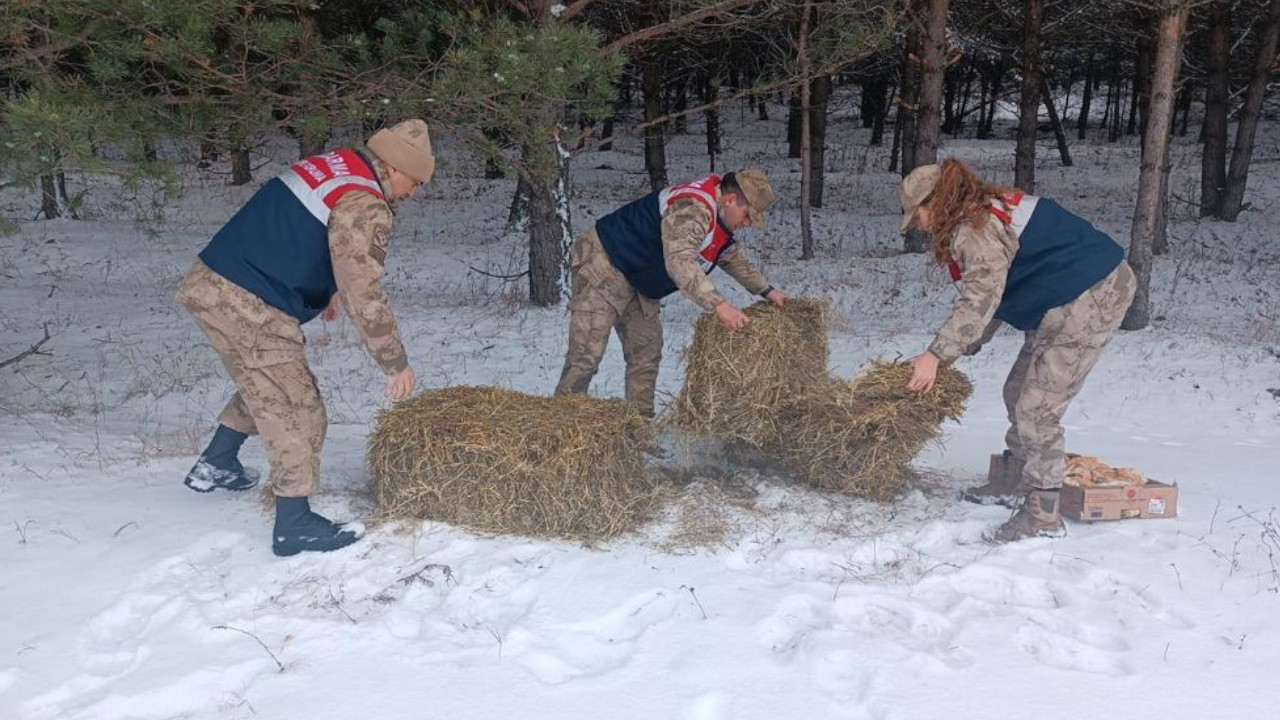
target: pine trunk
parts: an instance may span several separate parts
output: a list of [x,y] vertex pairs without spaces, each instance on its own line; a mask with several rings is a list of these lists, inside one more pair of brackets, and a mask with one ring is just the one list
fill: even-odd
[[207,169],[220,159],[217,146],[212,140],[202,140],[199,145],[200,157],[197,163],[197,168],[202,169]]
[[[914,143],[910,156],[912,168],[937,162],[941,120],[946,54],[946,25],[949,0],[928,0],[925,33],[920,37],[918,106],[914,127]],[[929,234],[912,228],[904,236],[904,253],[924,253],[929,244]],[[904,176],[910,170],[904,166]]]
[[1121,127],[1121,113],[1123,90],[1121,78],[1119,58],[1113,58],[1113,67],[1111,89],[1111,122],[1108,133],[1108,141],[1113,144],[1119,141]]
[[250,159],[250,152],[248,148],[239,147],[234,149],[231,154],[232,166],[232,177],[231,184],[235,186],[241,186],[247,184],[252,181]]
[[888,79],[883,76],[861,81],[860,114],[861,125],[865,129],[872,129],[877,121],[884,113],[887,105]]
[[[1138,126],[1141,139],[1145,137],[1145,133],[1148,126],[1147,122],[1150,115],[1152,62],[1152,41],[1148,38],[1140,38],[1138,42],[1138,51],[1135,75],[1135,86],[1137,90],[1138,112]],[[1170,125],[1172,127],[1172,115]]]
[[956,131],[957,110],[956,108],[958,101],[960,78],[957,72],[944,73],[943,88],[941,134],[954,135]]
[[1035,168],[1038,115],[1042,92],[1041,87],[1041,65],[1040,50],[1044,0],[1024,0],[1024,11],[1022,73],[1019,120],[1015,153],[1015,174],[1014,185],[1028,193],[1035,193]]
[[1262,107],[1272,67],[1276,56],[1277,42],[1280,37],[1280,0],[1270,0],[1252,76],[1239,117],[1234,145],[1222,200],[1222,220],[1235,222],[1243,207],[1243,200]]
[[528,206],[531,193],[530,186],[523,173],[519,173],[516,188],[509,206],[506,224],[506,232],[512,232],[527,228],[529,217]]
[[894,126],[892,137],[890,153],[890,160],[888,168],[888,172],[895,172],[899,170],[902,140],[903,111],[900,105],[898,111],[898,118]]
[[1138,133],[1138,125],[1137,112],[1141,102],[1140,94],[1141,90],[1140,85],[1137,80],[1138,74],[1135,70],[1134,79],[1130,86],[1130,102],[1128,108],[1128,114],[1125,134],[1130,136]]
[[[662,124],[648,125],[644,130],[644,145],[645,167],[649,175],[651,191],[659,191],[667,185],[667,175],[664,134]],[[659,67],[655,58],[650,57],[642,60],[642,90],[644,98],[644,119],[646,123],[651,123],[662,115],[662,87]]]
[[801,159],[802,133],[802,106],[801,91],[795,91],[790,94],[788,105],[788,123],[787,127],[788,147],[788,157],[794,159]]
[[674,113],[677,113],[673,125],[673,132],[677,134],[686,134],[688,131],[688,115],[684,114],[688,107],[688,80],[681,80],[678,85],[675,92],[675,98],[672,109]]
[[1005,72],[1004,60],[1002,58],[997,60],[991,68],[991,73],[989,79],[989,93],[988,100],[981,114],[977,135],[977,139],[988,139],[993,135],[994,117],[997,109]]
[[555,306],[568,292],[568,259],[572,238],[569,203],[569,153],[558,139],[548,149],[555,157],[536,159],[528,157],[529,147],[525,148],[527,165],[537,168],[544,167],[549,159],[554,169],[552,177],[529,176],[528,180],[529,198],[529,297],[532,304],[539,307]]
[[810,196],[812,186],[813,166],[811,149],[812,135],[812,114],[810,110],[812,82],[808,78],[809,70],[807,48],[812,8],[810,0],[806,0],[803,6],[798,41],[798,57],[802,80],[799,101],[801,116],[799,121],[800,133],[801,168],[800,209],[802,250],[801,260],[810,260],[815,256],[812,232]]
[[[1172,157],[1170,153],[1166,153],[1166,163],[1161,172],[1161,186],[1158,194],[1161,200],[1157,217],[1156,228],[1152,242],[1152,252],[1154,256],[1162,256],[1167,254],[1169,247],[1167,233],[1169,206],[1168,199],[1169,195],[1168,188],[1172,165]],[[1176,103],[1172,112],[1176,114]]]
[[[1110,128],[1109,123],[1112,117],[1112,105],[1116,90],[1114,82],[1108,83],[1108,91],[1105,98],[1104,109],[1103,115],[1099,123],[1099,127],[1104,130]],[[1113,66],[1113,76],[1115,71]]]
[[1152,86],[1150,110],[1143,148],[1136,206],[1131,233],[1128,261],[1137,277],[1137,292],[1122,324],[1123,329],[1135,330],[1147,327],[1151,319],[1150,288],[1153,249],[1167,197],[1161,193],[1167,189],[1167,172],[1170,130],[1174,105],[1174,88],[1181,60],[1182,40],[1185,30],[1188,11],[1186,4],[1178,4],[1161,11],[1154,62],[1155,70]]
[[928,0],[904,0],[904,12],[907,24],[904,47],[902,74],[902,87],[897,122],[901,126],[900,151],[901,158],[900,171],[904,177],[917,166],[914,158],[917,116],[920,87],[919,55],[922,51],[923,33],[917,16],[920,9],[920,3]]
[[54,175],[41,175],[39,179],[41,190],[41,212],[46,219],[51,220],[62,217],[62,207],[59,201],[58,192]]
[[819,208],[823,206],[825,179],[825,155],[829,100],[832,90],[831,76],[823,75],[816,78],[811,82],[809,119],[810,125],[810,137],[809,152],[811,169],[810,176],[810,191],[808,195],[812,207]]
[[949,0],[928,0],[926,32],[921,40],[919,92],[915,126],[914,149],[912,153],[913,168],[937,162],[937,153],[939,144],[946,56],[946,25]]
[[720,78],[716,77],[711,77],[706,80],[705,93],[705,102],[711,106],[705,111],[705,124],[706,146],[709,162],[709,172],[716,172],[717,158],[721,149],[720,126],[718,108],[715,104],[719,99]]
[[599,151],[612,151],[614,146],[613,139],[615,128],[616,115],[611,115],[604,119],[602,124],[601,141],[598,146]]
[[1178,128],[1176,132],[1177,136],[1182,137],[1186,137],[1188,133],[1189,117],[1190,109],[1193,103],[1193,94],[1191,86],[1184,86],[1179,90],[1178,97],[1178,111],[1181,115],[1181,120],[1178,124]]
[[971,111],[969,105],[974,77],[977,75],[976,66],[972,63],[966,63],[966,67],[964,77],[964,83],[960,91],[959,108],[956,115],[954,125],[952,132],[954,134],[962,132],[966,122],[966,118]]
[[328,130],[323,131],[305,132],[298,132],[299,155],[299,159],[303,159],[321,154],[324,150],[328,139]]
[[891,92],[886,81],[877,114],[874,119],[871,129],[872,131],[869,143],[872,146],[878,146],[882,144],[885,124],[889,110],[888,98]]
[[601,140],[598,149],[602,151],[612,151],[614,146],[613,139],[618,116],[630,106],[630,76],[629,71],[624,71],[616,87],[617,95],[612,104],[612,111],[603,121],[602,125]]
[[1200,217],[1220,217],[1223,193],[1226,185],[1226,161],[1228,130],[1229,64],[1230,42],[1230,0],[1220,0],[1212,7],[1207,52],[1209,70],[1206,82],[1201,183]]
[[1086,140],[1088,125],[1095,81],[1095,72],[1094,55],[1091,50],[1088,56],[1080,111],[1077,121],[1077,140]]
[[1060,156],[1061,162],[1064,167],[1071,167],[1073,164],[1062,122],[1054,104],[1052,90],[1046,79],[1042,76],[1041,80],[1044,103],[1055,137]]
[[[503,168],[496,158],[486,153],[484,171],[484,179],[502,179],[505,175]],[[502,136],[497,130],[491,129],[485,129],[483,133],[486,139],[495,145],[500,145],[502,142]]]

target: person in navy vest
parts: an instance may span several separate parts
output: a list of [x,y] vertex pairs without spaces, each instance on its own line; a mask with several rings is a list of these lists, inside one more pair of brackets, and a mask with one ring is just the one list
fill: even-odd
[[395,205],[431,179],[435,164],[426,123],[415,118],[376,132],[363,148],[347,148],[304,159],[266,183],[212,238],[188,273],[176,296],[217,351],[237,390],[220,415],[213,438],[185,479],[185,485],[198,492],[246,490],[257,485],[257,474],[240,463],[237,452],[249,435],[261,435],[268,458],[276,509],[272,547],[276,555],[335,550],[355,542],[364,532],[359,523],[339,524],[311,511],[308,498],[318,487],[321,451],[328,423],[323,401],[306,359],[301,325],[319,316],[331,321],[343,305],[373,359],[386,375],[386,396],[394,402],[408,397],[416,383],[382,282]]
[[569,306],[571,314],[568,347],[556,394],[586,393],[603,357],[611,332],[617,330],[626,363],[625,395],[646,417],[654,417],[656,382],[662,354],[662,327],[659,315],[661,299],[678,291],[732,330],[746,326],[748,317],[720,294],[707,275],[720,266],[749,292],[782,306],[787,296],[769,284],[744,255],[733,233],[761,222],[764,211],[777,199],[763,170],[749,169],[705,178],[653,192],[599,219],[593,228],[576,240],[571,250],[572,294]]
[[1003,388],[1010,426],[1006,436],[1005,476],[964,493],[967,500],[1018,505],[1017,513],[987,536],[990,541],[1007,542],[1035,536],[1057,537],[1066,533],[1059,513],[1058,496],[1066,472],[1062,417],[1120,324],[1132,300],[1137,284],[1121,248],[1113,239],[1050,199],[987,183],[962,162],[950,158],[939,165],[919,166],[902,181],[898,194],[903,211],[902,232],[913,226],[933,234],[933,258],[950,269],[952,278],[962,284],[961,294],[930,347],[913,360],[909,389],[924,392],[932,388],[939,365],[952,363],[962,354],[975,354],[1003,322],[1025,333],[1025,341]]

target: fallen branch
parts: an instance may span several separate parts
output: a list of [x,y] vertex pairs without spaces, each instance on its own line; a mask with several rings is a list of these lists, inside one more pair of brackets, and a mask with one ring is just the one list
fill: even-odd
[[259,639],[257,635],[239,628],[222,625],[210,628],[217,630],[228,630],[237,632],[245,635],[255,640],[271,658],[277,666],[280,673],[284,672],[285,668],[274,653]]
[[529,274],[529,270],[525,270],[517,274],[507,275],[491,273],[469,265],[469,269],[475,272],[485,276],[506,281],[513,281],[521,278]]
[[48,330],[48,325],[46,322],[43,327],[43,337],[27,350],[6,360],[0,361],[0,369],[17,363],[29,356],[37,354],[47,356],[51,353],[39,350],[51,337]]

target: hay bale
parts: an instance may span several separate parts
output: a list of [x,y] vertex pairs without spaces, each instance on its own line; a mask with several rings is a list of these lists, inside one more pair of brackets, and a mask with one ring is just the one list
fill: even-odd
[[427,391],[378,414],[368,445],[368,457],[383,518],[433,519],[483,531],[596,542],[635,528],[652,514],[666,491],[645,475],[641,449],[653,442],[651,424],[627,402],[582,396],[538,397],[496,387],[453,387]]
[[788,419],[777,411],[827,379],[827,341],[828,303],[792,298],[781,308],[769,302],[759,302],[744,310],[751,322],[746,328],[731,332],[709,313],[696,322],[692,345],[685,351],[686,377],[671,418],[679,426],[696,433],[739,441],[758,449],[772,448],[787,431]]
[[793,424],[779,450],[806,482],[815,486],[877,500],[888,500],[900,494],[910,461],[931,441],[938,436],[943,421],[960,417],[972,392],[972,384],[961,372],[948,367],[939,368],[936,386],[924,394],[906,389],[912,372],[909,364],[872,361],[871,367],[852,380],[831,378],[799,400],[790,414]]

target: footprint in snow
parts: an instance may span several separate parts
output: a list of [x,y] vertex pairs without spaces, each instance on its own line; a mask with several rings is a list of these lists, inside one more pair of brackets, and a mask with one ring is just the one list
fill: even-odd
[[545,640],[541,642],[536,638],[528,640],[530,650],[518,660],[543,683],[559,684],[575,678],[600,675],[620,668],[634,656],[639,639],[646,631],[669,618],[678,606],[678,601],[669,591],[651,590],[634,596],[619,606],[595,618],[540,631]]
[[783,660],[787,659],[812,633],[831,627],[832,622],[829,612],[825,606],[820,606],[812,597],[805,595],[793,595],[784,599],[773,613],[758,624],[756,630],[756,636],[760,645],[779,656]]
[[1047,666],[1063,669],[1109,676],[1120,676],[1133,674],[1133,669],[1118,653],[1101,648],[1077,638],[1064,635],[1034,621],[1022,625],[1015,633],[1015,642],[1027,654]]

